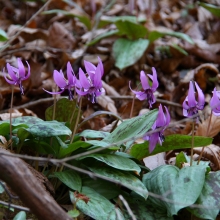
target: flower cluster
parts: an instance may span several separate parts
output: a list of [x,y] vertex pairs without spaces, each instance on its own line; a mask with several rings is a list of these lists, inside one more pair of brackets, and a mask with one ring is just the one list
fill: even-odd
[[71,66],[70,62],[67,63],[67,78],[66,80],[63,73],[61,69],[60,72],[56,70],[54,70],[53,76],[56,84],[60,89],[60,91],[56,92],[50,92],[46,90],[45,91],[51,94],[59,94],[65,91],[66,90],[68,90],[69,95],[69,99],[72,100],[73,99],[73,95],[72,91],[75,90],[79,97],[83,96],[87,96],[87,98],[93,103],[97,102],[96,101],[96,97],[97,97],[104,93],[105,91],[102,87],[102,83],[101,79],[104,73],[104,70],[102,62],[100,58],[98,58],[99,62],[97,67],[91,63],[87,61],[84,61],[85,68],[87,73],[85,74],[81,68],[79,70],[79,79],[77,79],[75,75]]
[[[157,75],[156,71],[154,67],[152,67],[152,69],[153,75],[148,74],[146,75],[143,70],[140,73],[140,79],[142,87],[142,91],[138,91],[132,90],[129,82],[129,86],[131,90],[136,96],[136,98],[142,101],[147,100],[150,109],[152,106],[156,101],[156,97],[155,99],[154,93],[158,87],[159,84],[157,79]],[[156,145],[159,141],[160,145],[162,145],[162,143],[165,139],[163,133],[167,126],[169,125],[170,121],[170,115],[166,106],[165,109],[165,113],[164,113],[162,105],[160,105],[158,115],[156,120],[152,127],[153,132],[155,129],[155,132],[150,135],[146,134],[143,138],[144,140],[148,140],[149,142],[149,152],[151,153],[154,149]]]

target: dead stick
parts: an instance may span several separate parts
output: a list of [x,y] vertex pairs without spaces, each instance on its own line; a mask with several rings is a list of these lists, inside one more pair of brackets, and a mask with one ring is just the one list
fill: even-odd
[[[9,156],[5,155],[1,155],[1,151],[3,153],[7,151],[0,148],[0,179],[6,183],[20,198],[23,203],[40,219],[45,220],[57,219],[62,220],[71,220],[72,218],[66,214],[66,213],[56,202],[52,197],[42,186],[37,179],[31,172],[26,165],[21,159],[17,158],[13,158]],[[6,152],[11,154],[8,151]]]

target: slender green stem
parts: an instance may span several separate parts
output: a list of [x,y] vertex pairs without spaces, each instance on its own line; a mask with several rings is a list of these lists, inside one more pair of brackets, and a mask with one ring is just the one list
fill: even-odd
[[192,139],[191,152],[190,165],[191,167],[192,165],[193,159],[193,155],[194,141],[194,135],[195,123],[193,119],[192,126]]
[[80,98],[79,105],[79,107],[77,117],[74,128],[73,132],[71,137],[70,144],[73,142],[74,138],[75,135],[78,127],[78,123],[79,121],[80,115],[82,104],[82,98]]
[[14,86],[12,84],[11,102],[10,107],[10,138],[11,144],[10,142],[11,149],[12,151],[12,117],[13,103],[14,90]]
[[133,97],[131,109],[130,114],[130,118],[132,118],[134,106],[135,100],[135,94]]
[[[212,110],[211,113],[208,124],[208,127],[206,131],[206,136],[210,135],[209,134],[210,127],[212,118]],[[204,145],[200,154],[199,157],[197,164],[198,166],[200,162],[205,148],[205,147]]]
[[[56,106],[56,94],[54,94],[54,102],[53,111],[52,120],[55,120]],[[56,85],[55,92],[57,91],[57,87]]]

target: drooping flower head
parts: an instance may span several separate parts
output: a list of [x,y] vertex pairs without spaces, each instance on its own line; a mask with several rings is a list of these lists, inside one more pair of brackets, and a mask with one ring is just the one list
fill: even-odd
[[77,82],[77,89],[76,87],[77,93],[81,96],[87,96],[88,100],[89,100],[93,103],[97,102],[96,101],[96,98],[105,92],[104,88],[102,87],[102,83],[101,79],[104,73],[104,70],[102,62],[100,58],[98,58],[99,60],[97,67],[91,63],[87,61],[84,61],[85,67],[87,73],[85,74],[81,68],[79,70],[79,79]]
[[28,79],[30,75],[30,67],[27,61],[26,62],[28,67],[28,71],[27,74],[24,66],[20,58],[17,58],[17,64],[18,68],[11,66],[8,62],[7,65],[7,70],[10,77],[10,80],[7,76],[5,72],[4,73],[4,77],[6,81],[10,84],[17,85],[19,85],[20,89],[22,95],[24,95],[24,89],[22,85],[22,81]]
[[53,75],[54,80],[56,84],[60,89],[60,91],[56,92],[51,92],[44,89],[44,91],[45,91],[50,94],[60,94],[64,92],[67,89],[69,93],[69,100],[73,100],[73,96],[72,91],[75,87],[77,79],[76,78],[70,63],[69,61],[67,64],[67,79],[65,79],[64,75],[61,69],[60,72],[56,70],[54,70]]
[[[198,110],[202,110],[204,107],[205,102],[205,98],[203,93],[202,91],[196,82],[193,83],[191,80],[190,83],[189,88],[188,95],[185,99],[183,103],[183,115],[187,117],[191,117],[198,113]],[[197,101],[196,99],[195,92],[196,94],[195,90],[196,88],[197,94]],[[195,84],[195,88],[194,87]]]
[[219,116],[220,114],[220,92],[215,89],[217,88],[214,88],[213,93],[213,95],[210,101],[210,106],[214,115]]
[[144,140],[148,140],[149,142],[149,152],[151,153],[154,149],[157,143],[160,143],[158,144],[162,145],[162,143],[165,139],[164,135],[163,134],[164,131],[169,124],[170,122],[170,115],[168,110],[166,106],[164,106],[165,110],[165,113],[164,113],[162,105],[160,104],[157,118],[155,122],[152,127],[152,130],[155,130],[161,128],[161,130],[153,133],[149,135],[145,135],[143,138]]
[[[131,90],[136,96],[136,98],[137,98],[142,101],[146,99],[148,101],[149,107],[150,108],[152,108],[152,104],[154,104],[156,100],[154,94],[153,94],[156,90],[158,86],[157,74],[155,69],[156,68],[152,67],[153,75],[147,74],[147,77],[146,75],[143,70],[142,72],[141,70],[140,77],[142,88],[142,90],[140,91],[136,91],[132,90],[129,82],[129,86]],[[149,82],[149,81],[151,81],[151,86]]]

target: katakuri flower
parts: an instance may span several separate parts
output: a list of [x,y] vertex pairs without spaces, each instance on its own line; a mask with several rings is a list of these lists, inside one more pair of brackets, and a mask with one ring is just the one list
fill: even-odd
[[149,152],[151,153],[154,149],[157,143],[160,143],[158,144],[162,145],[162,143],[165,139],[164,135],[163,134],[164,131],[169,124],[170,122],[170,115],[168,110],[166,106],[164,106],[165,110],[165,113],[164,113],[162,105],[160,104],[157,118],[155,122],[152,127],[152,130],[160,129],[159,131],[155,131],[155,132],[149,135],[145,135],[143,138],[144,140],[148,140],[149,142]]
[[21,94],[24,95],[24,89],[22,85],[22,81],[28,79],[30,75],[30,67],[27,61],[26,62],[28,67],[28,71],[27,74],[24,66],[20,58],[17,58],[17,64],[18,68],[12,66],[8,63],[6,64],[8,73],[10,77],[10,79],[9,79],[3,69],[4,75],[4,77],[6,81],[10,84],[17,85],[20,87]]
[[[148,101],[149,107],[150,108],[152,108],[152,103],[153,105],[156,101],[156,99],[153,93],[155,92],[158,87],[159,83],[158,85],[157,75],[156,71],[154,67],[152,67],[153,75],[147,74],[147,77],[146,75],[143,70],[142,72],[141,70],[140,77],[142,88],[142,90],[140,91],[136,91],[132,90],[129,82],[129,86],[131,90],[136,96],[136,98],[137,98],[142,101],[146,99]],[[149,85],[149,78],[151,82]]]
[[103,87],[102,88],[102,83],[101,79],[104,73],[104,70],[102,62],[100,58],[98,58],[99,60],[97,67],[91,63],[87,61],[84,61],[85,67],[87,73],[86,75],[80,67],[79,72],[79,80],[77,81],[76,90],[79,96],[87,96],[88,100],[89,100],[93,103],[97,102],[96,101],[96,97],[100,96],[100,95],[104,94],[105,91]]
[[210,101],[210,106],[214,115],[219,116],[220,114],[220,92],[215,89],[217,88],[214,88],[213,93],[213,95]]
[[73,100],[73,95],[72,91],[75,87],[77,81],[76,77],[74,73],[71,65],[69,61],[67,64],[67,79],[65,79],[64,75],[61,69],[60,72],[56,70],[54,70],[53,75],[54,80],[56,84],[60,89],[60,91],[56,92],[51,92],[44,89],[44,91],[45,91],[50,94],[60,94],[64,92],[66,90],[68,90],[69,96],[69,100]]
[[202,110],[204,107],[205,102],[205,98],[203,93],[202,91],[196,82],[194,82],[196,90],[197,90],[197,101],[195,95],[195,91],[194,86],[192,81],[190,81],[189,89],[188,94],[188,95],[185,99],[182,106],[183,106],[183,115],[187,117],[191,117],[198,113],[198,110]]

